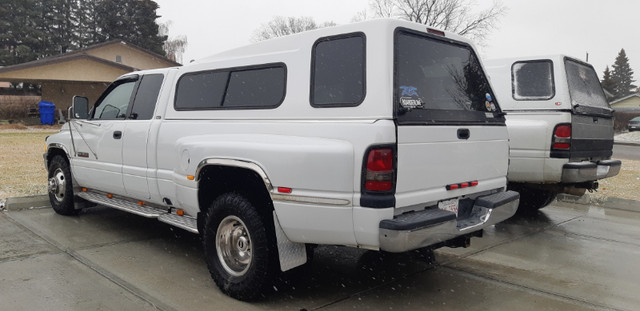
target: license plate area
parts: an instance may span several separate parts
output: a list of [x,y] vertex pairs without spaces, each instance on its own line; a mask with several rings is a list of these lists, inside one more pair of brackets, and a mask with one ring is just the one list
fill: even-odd
[[449,211],[455,213],[456,217],[458,216],[459,206],[459,200],[460,199],[457,198],[453,199],[445,200],[438,202],[438,208],[442,210]]

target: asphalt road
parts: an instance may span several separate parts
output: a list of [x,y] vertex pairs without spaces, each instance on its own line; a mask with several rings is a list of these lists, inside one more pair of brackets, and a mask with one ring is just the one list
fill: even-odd
[[632,145],[626,145],[614,144],[613,153],[613,158],[619,159],[640,160],[640,145],[630,146]]
[[556,202],[533,217],[512,219],[487,229],[483,238],[474,238],[469,249],[437,249],[434,264],[416,253],[394,255],[343,247],[318,247],[311,268],[288,276],[288,281],[279,286],[274,294],[262,301],[253,303],[239,302],[220,293],[209,276],[198,237],[155,221],[104,207],[91,208],[74,217],[57,216],[49,207],[0,212],[0,299],[3,310],[354,310],[626,310],[636,310],[640,304],[640,243],[638,239],[640,212],[636,212]]

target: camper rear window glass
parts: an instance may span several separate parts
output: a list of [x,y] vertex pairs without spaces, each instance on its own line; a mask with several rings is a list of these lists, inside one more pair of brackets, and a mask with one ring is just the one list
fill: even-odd
[[512,65],[512,92],[514,100],[547,100],[555,97],[555,92],[553,68],[553,64],[551,60],[538,60],[534,61],[517,62]]
[[566,58],[565,65],[571,99],[574,106],[578,105],[605,108],[609,108],[609,106],[596,73],[592,67]]
[[396,31],[394,52],[395,64],[394,109],[399,124],[408,125],[433,124],[462,124],[477,123],[484,124],[505,122],[484,72],[472,48],[467,44],[450,40],[436,35],[430,35],[409,30],[402,29]]
[[190,73],[183,75],[178,82],[174,107],[178,110],[239,109],[269,109],[278,107],[284,99],[286,90],[286,68],[284,64],[271,64],[259,66]]
[[314,45],[312,53],[311,96],[311,105],[315,107],[349,107],[358,105],[364,100],[365,94],[365,38],[363,33],[357,33],[319,39]]

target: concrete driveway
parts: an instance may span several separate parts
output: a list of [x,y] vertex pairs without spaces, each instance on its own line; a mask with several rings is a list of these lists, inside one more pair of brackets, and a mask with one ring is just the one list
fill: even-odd
[[59,216],[50,208],[11,209],[0,213],[0,299],[4,310],[324,310],[580,310],[590,309],[637,310],[640,303],[640,244],[638,240],[640,217],[638,212],[557,202],[530,218],[515,218],[486,230],[484,238],[474,238],[470,249],[437,249],[435,263],[431,263],[418,253],[390,254],[334,246],[318,247],[311,268],[289,274],[272,296],[255,303],[239,302],[220,293],[209,276],[198,237],[155,221],[104,207],[91,208],[74,217]]

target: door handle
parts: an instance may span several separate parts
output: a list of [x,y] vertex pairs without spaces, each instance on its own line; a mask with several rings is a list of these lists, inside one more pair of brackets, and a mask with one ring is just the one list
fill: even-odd
[[458,139],[463,139],[465,140],[470,138],[470,130],[468,129],[458,129],[457,131],[457,135]]
[[122,132],[120,131],[117,131],[113,132],[113,138],[116,139],[121,139],[122,137]]

